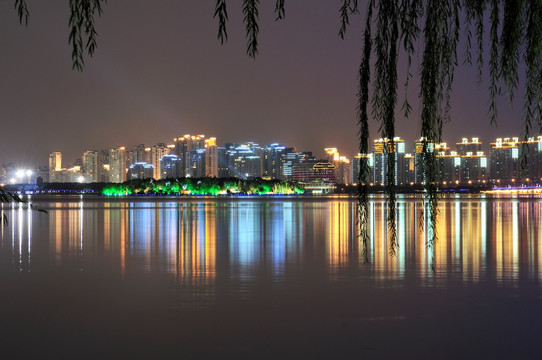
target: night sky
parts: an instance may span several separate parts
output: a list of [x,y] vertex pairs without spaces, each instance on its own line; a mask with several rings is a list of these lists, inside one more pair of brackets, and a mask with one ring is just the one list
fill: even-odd
[[[49,152],[62,151],[66,167],[88,149],[100,150],[123,145],[129,147],[142,143],[149,146],[159,142],[172,143],[174,137],[190,133],[217,137],[218,143],[252,141],[262,145],[277,142],[322,156],[324,147],[337,147],[341,153],[352,156],[357,152],[356,99],[358,66],[361,54],[361,36],[364,14],[353,17],[345,41],[339,38],[339,1],[286,0],[286,20],[275,22],[274,1],[261,1],[260,10],[259,53],[255,61],[247,56],[240,1],[229,1],[228,43],[221,45],[217,38],[217,20],[213,18],[215,1],[145,0],[125,0],[109,1],[96,25],[99,34],[98,47],[93,58],[85,57],[86,65],[83,73],[71,70],[71,49],[68,43],[68,0],[26,0],[31,14],[27,28],[20,26],[12,0],[0,0],[0,40],[2,48],[0,98],[1,135],[0,142],[0,163],[14,162],[23,165],[46,165]],[[499,113],[499,125],[491,128],[487,115],[488,103],[487,82],[479,86],[475,68],[463,66],[457,73],[454,88],[452,122],[444,127],[444,140],[453,144],[462,137],[479,136],[486,145],[496,137],[521,136],[521,101],[511,106],[502,100]],[[414,110],[409,120],[397,118],[397,135],[410,142],[419,136],[417,88],[413,81],[409,94]],[[373,122],[371,128],[374,137],[378,137],[378,124]],[[404,88],[399,86],[399,95],[404,96]],[[466,47],[462,44],[459,51],[463,55]]]

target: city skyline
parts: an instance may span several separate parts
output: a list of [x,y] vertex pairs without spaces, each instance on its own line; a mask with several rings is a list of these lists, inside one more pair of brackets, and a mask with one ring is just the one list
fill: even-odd
[[[159,4],[133,0],[128,7],[120,2],[107,3],[102,18],[97,20],[98,47],[93,58],[87,58],[83,73],[71,70],[71,50],[68,45],[67,7],[61,2],[46,3],[29,0],[30,17],[28,27],[21,27],[12,4],[3,3],[0,20],[4,27],[0,35],[6,51],[1,61],[4,81],[0,89],[0,116],[4,126],[0,143],[1,162],[11,158],[20,163],[43,164],[47,162],[46,154],[56,151],[74,155],[81,148],[105,148],[122,144],[136,144],[145,132],[146,143],[153,144],[181,128],[188,132],[212,133],[220,139],[229,138],[233,143],[253,138],[261,144],[277,142],[296,145],[300,150],[320,149],[344,143],[344,153],[353,154],[357,151],[356,77],[361,51],[361,34],[356,30],[363,21],[363,16],[352,16],[352,26],[343,41],[336,35],[340,24],[337,4],[300,1],[288,5],[286,19],[275,23],[272,3],[261,4],[260,47],[256,61],[246,57],[240,5],[232,4],[229,10],[228,43],[222,47],[217,39],[217,20],[212,18],[215,4],[208,2],[182,3],[168,0]],[[476,67],[461,66],[457,69],[452,98],[452,122],[444,126],[444,137],[454,139],[471,134],[486,134],[491,138],[519,132],[522,106],[516,102],[513,106],[500,102],[498,127],[490,126],[487,114],[487,82],[477,86]],[[403,120],[398,108],[396,133],[409,142],[419,137],[417,85],[412,82],[409,93],[414,108],[410,120]],[[371,122],[373,139],[379,137],[378,124]]]
[[[11,164],[17,167],[24,168],[36,168],[42,166],[47,166],[47,158],[52,153],[58,152],[62,153],[63,165],[68,164],[70,167],[82,160],[83,156],[86,151],[100,151],[107,150],[119,147],[124,147],[129,150],[133,150],[139,146],[143,145],[147,148],[161,144],[168,146],[173,146],[177,138],[176,137],[170,140],[160,141],[152,144],[144,142],[137,142],[133,144],[120,144],[119,142],[103,148],[93,147],[78,150],[74,153],[66,153],[60,146],[49,153],[40,156],[45,159],[40,163],[18,162],[13,159],[2,158],[0,164],[6,165]],[[338,149],[341,155],[345,156],[351,160],[360,153],[346,151],[344,145],[330,144],[323,148],[315,149],[311,148],[307,149],[300,148],[294,144],[285,143],[280,141],[275,141],[268,143],[262,143],[253,138],[251,139],[242,139],[239,141],[225,141],[213,135],[212,138],[215,139],[217,146],[224,146],[228,144],[234,144],[253,143],[262,146],[277,144],[288,147],[293,147],[299,152],[309,152],[313,154],[315,158],[323,159],[328,156],[327,149]],[[457,139],[453,141],[443,138],[441,143],[449,145],[448,147],[457,145],[466,140],[479,139],[481,148],[486,154],[490,151],[491,145],[499,139],[510,139],[513,141],[520,142],[524,140],[521,136],[515,135],[504,135],[489,140],[479,136],[468,136]],[[405,145],[404,153],[414,153],[416,144],[419,138],[409,141],[398,134],[396,138],[400,139]],[[371,146],[383,138],[375,138],[370,141]],[[533,134],[528,138],[537,138],[540,134]],[[204,133],[200,132],[196,135],[205,137]]]
[[216,137],[186,134],[175,138],[173,144],[160,143],[150,146],[140,144],[130,147],[120,146],[107,149],[85,151],[82,157],[73,164],[64,163],[61,151],[49,154],[49,167],[30,168],[18,167],[13,164],[3,165],[0,175],[0,184],[82,183],[122,183],[128,180],[140,179],[223,178],[282,180],[292,180],[300,182],[319,191],[332,189],[334,184],[356,185],[360,169],[359,157],[367,157],[370,170],[368,182],[372,185],[387,185],[389,155],[394,156],[395,168],[394,184],[399,186],[412,185],[423,185],[426,181],[425,174],[422,170],[424,151],[435,152],[435,158],[439,165],[439,180],[443,185],[492,184],[497,185],[542,184],[542,135],[522,140],[517,137],[498,138],[488,144],[490,149],[486,152],[481,138],[463,138],[454,145],[443,142],[438,144],[420,137],[414,144],[408,144],[398,136],[392,140],[382,138],[374,140],[371,153],[348,157],[337,147],[324,148],[325,157],[315,156],[312,151],[303,152],[277,143],[262,145],[253,142],[229,143],[219,146]]

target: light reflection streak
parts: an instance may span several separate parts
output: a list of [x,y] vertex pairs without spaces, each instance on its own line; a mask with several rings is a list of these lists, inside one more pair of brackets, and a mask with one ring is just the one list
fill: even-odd
[[[426,245],[431,225],[426,206],[418,199],[400,198],[396,209],[398,244],[396,257],[388,256],[387,208],[384,199],[374,198],[369,203],[369,265],[363,263],[355,219],[355,202],[347,199],[312,201],[283,200],[275,201],[240,200],[219,202],[212,200],[180,202],[118,203],[103,202],[88,208],[83,198],[71,202],[57,202],[49,204],[48,214],[36,213],[23,204],[13,204],[2,212],[8,214],[11,231],[2,230],[2,249],[9,249],[11,262],[16,270],[29,270],[33,254],[32,243],[42,238],[32,239],[33,218],[44,215],[48,221],[50,259],[58,265],[74,266],[84,271],[86,265],[109,260],[122,274],[133,272],[172,274],[181,285],[212,286],[218,277],[226,277],[230,281],[250,283],[262,279],[282,282],[289,268],[307,266],[308,262],[323,265],[330,280],[340,279],[351,269],[374,272],[374,281],[385,286],[388,281],[404,280],[409,271],[413,270],[420,283],[429,286],[433,284],[445,285],[448,277],[457,277],[466,284],[491,279],[500,284],[516,284],[522,272],[538,282],[542,281],[542,235],[540,221],[542,202],[537,200],[466,197],[442,199],[437,221],[438,241],[431,250]],[[437,271],[431,271],[431,260]],[[422,224],[418,219],[423,213]]]

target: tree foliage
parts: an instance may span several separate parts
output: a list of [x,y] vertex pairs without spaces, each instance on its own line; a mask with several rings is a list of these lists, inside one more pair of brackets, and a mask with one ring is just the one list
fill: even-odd
[[[436,238],[436,227],[439,175],[432,144],[441,142],[443,124],[450,120],[450,101],[455,69],[459,63],[471,63],[474,55],[480,81],[487,68],[489,80],[489,121],[495,124],[497,117],[497,99],[501,94],[513,99],[519,85],[520,63],[524,63],[525,91],[523,102],[523,134],[526,138],[534,127],[541,129],[542,85],[542,2],[538,0],[369,0],[362,3],[356,0],[341,0],[337,9],[340,20],[339,37],[344,38],[352,16],[364,13],[365,18],[362,41],[362,56],[359,68],[358,102],[359,150],[361,154],[369,154],[369,116],[380,122],[381,136],[389,139],[387,179],[388,195],[388,221],[390,241],[390,252],[394,253],[396,244],[394,170],[395,113],[399,103],[405,117],[409,117],[411,108],[407,96],[410,79],[418,75],[419,85],[418,94],[421,101],[420,135],[423,140],[423,159],[427,210],[432,220],[430,245]],[[105,0],[69,0],[71,13],[69,21],[73,68],[83,70],[85,53],[92,55],[96,47],[95,17],[101,15]],[[242,11],[246,34],[248,56],[255,58],[258,52],[259,16],[260,0],[242,0]],[[367,206],[368,166],[366,157],[361,156],[359,184],[359,215],[364,245],[367,240]],[[218,38],[221,43],[227,42],[228,0],[216,0],[214,16],[218,22]],[[404,100],[398,98],[398,58],[402,53],[408,58]],[[24,0],[15,0],[14,4],[21,23],[27,23],[29,12]],[[285,0],[276,0],[275,11],[277,21],[285,18]],[[458,55],[459,35],[466,37],[467,51],[462,62]],[[411,58],[421,58],[417,72],[411,69]]]

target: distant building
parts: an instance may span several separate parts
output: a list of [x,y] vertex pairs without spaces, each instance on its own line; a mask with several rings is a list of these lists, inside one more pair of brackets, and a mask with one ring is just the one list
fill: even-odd
[[189,166],[186,170],[186,177],[199,178],[205,177],[206,173],[205,174],[206,168],[206,148],[196,148],[189,151],[187,155],[187,163]]
[[109,182],[116,183],[121,183],[126,181],[126,175],[127,171],[126,164],[126,148],[123,146],[119,146],[121,147],[114,148],[109,151]]
[[90,182],[99,182],[98,152],[94,150],[84,152],[82,159],[82,170],[85,181]]
[[311,158],[313,156],[306,153],[302,153],[296,152],[296,149],[292,147],[293,148],[286,148],[283,153],[282,158],[282,180],[293,180],[293,169],[295,165],[300,163],[304,160]]
[[[153,167],[154,171],[153,178],[156,180],[161,179],[161,165],[160,160],[161,162],[162,157],[168,154],[168,148],[164,143],[160,143],[155,145],[150,148],[150,158],[151,162],[150,163]],[[179,177],[178,173],[175,177]]]
[[489,175],[487,158],[483,151],[479,151],[475,153],[468,152],[464,155],[461,156],[461,170],[460,183],[467,184],[485,182]]
[[160,179],[174,179],[178,178],[178,174],[181,166],[181,162],[177,155],[172,154],[168,154],[161,157],[160,162]]
[[284,156],[287,148],[277,143],[273,143],[265,146],[263,150],[262,169],[262,177],[270,179],[284,179],[283,170]]
[[367,161],[368,168],[368,172],[366,180],[367,184],[370,184],[374,182],[373,177],[373,169],[374,165],[373,158],[373,153],[367,154],[359,154],[355,156],[352,162],[352,180],[353,184],[359,184],[359,178],[361,171],[361,160],[364,159]]
[[128,177],[130,180],[133,179],[150,179],[152,178],[154,173],[154,169],[152,165],[144,162],[137,162],[133,164],[129,167],[128,173]]
[[456,143],[457,153],[460,155],[465,155],[468,153],[475,154],[483,150],[482,147],[482,142],[478,140],[480,139],[477,137],[473,137],[470,141],[466,138],[462,138],[462,142]]
[[205,140],[205,176],[210,177],[219,177],[218,170],[219,166],[218,165],[219,161],[218,156],[218,149],[215,136]]
[[229,177],[234,177],[243,179],[258,178],[262,176],[262,168],[261,164],[262,156],[262,149],[259,145],[252,142],[245,142],[247,143],[226,144],[226,154],[229,171]]
[[57,175],[57,173],[61,171],[62,167],[62,156],[61,152],[54,152],[49,155],[49,181],[52,182],[58,182]]
[[336,182],[335,175],[335,168],[333,164],[326,161],[306,160],[295,165],[293,171],[293,180],[299,182],[304,186],[305,190],[315,193],[326,193],[332,191],[335,187]]
[[395,177],[394,178],[394,184],[398,185],[407,183],[407,179],[405,175],[407,175],[405,159],[405,145],[404,140],[396,136],[393,140],[382,138],[375,140],[373,144],[373,162],[374,160],[373,175],[374,183],[380,185],[386,185],[388,182],[388,166],[390,153],[392,155],[395,161],[394,166]]

